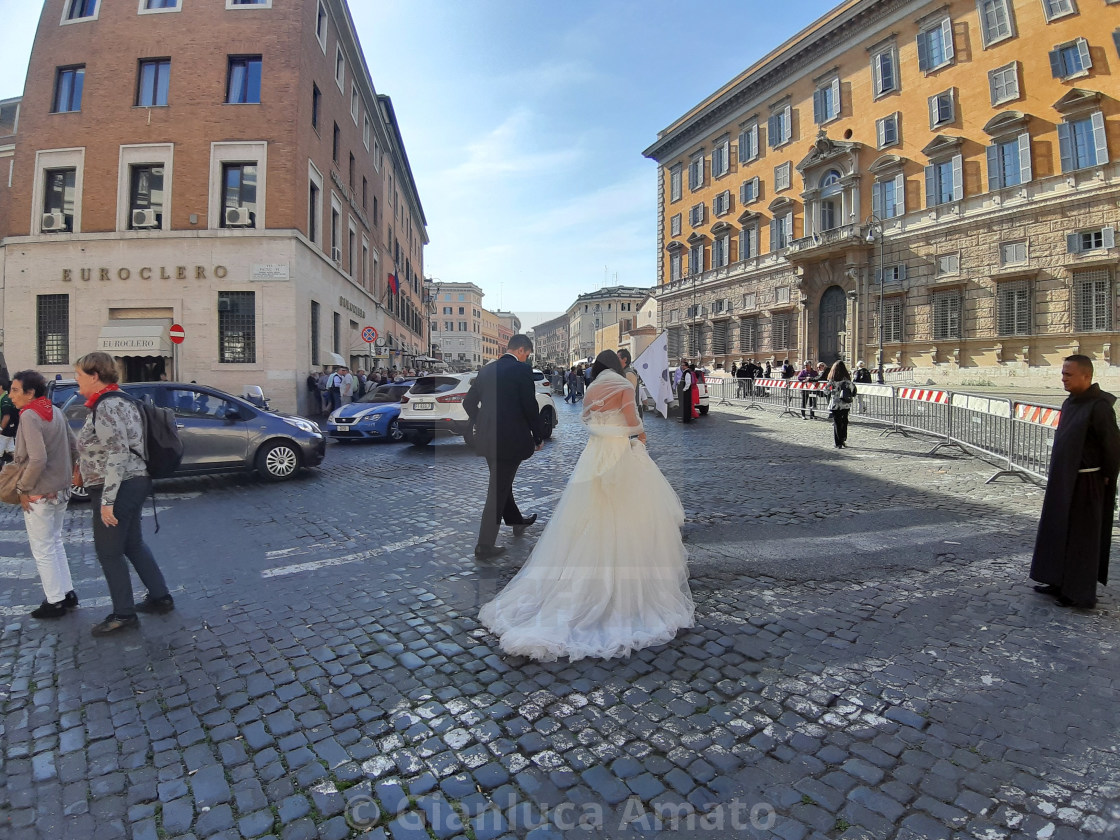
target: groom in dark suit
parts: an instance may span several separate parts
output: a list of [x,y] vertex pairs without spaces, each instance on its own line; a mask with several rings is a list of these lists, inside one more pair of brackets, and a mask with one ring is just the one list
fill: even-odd
[[502,519],[519,534],[536,521],[536,514],[524,518],[513,498],[513,481],[520,463],[540,450],[543,437],[531,368],[526,364],[534,346],[526,335],[516,334],[509,340],[506,354],[482,368],[472,384],[463,402],[464,409],[475,425],[475,447],[478,454],[486,458],[490,477],[475,553],[476,558],[486,560],[502,555],[506,548],[494,545]]

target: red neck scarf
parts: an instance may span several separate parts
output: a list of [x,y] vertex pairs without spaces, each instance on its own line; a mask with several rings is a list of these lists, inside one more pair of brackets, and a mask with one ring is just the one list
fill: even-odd
[[97,392],[88,399],[85,404],[87,408],[92,410],[99,398],[107,392],[118,391],[119,387],[116,383],[112,383]]
[[53,416],[53,406],[46,396],[42,396],[33,400],[20,410],[20,415],[29,410],[33,411],[37,414],[45,421],[50,422]]

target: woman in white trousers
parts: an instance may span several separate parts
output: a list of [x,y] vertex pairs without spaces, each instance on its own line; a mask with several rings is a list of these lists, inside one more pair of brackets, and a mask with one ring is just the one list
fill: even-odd
[[42,604],[31,613],[32,617],[44,619],[61,617],[78,604],[66,556],[62,534],[73,475],[73,465],[76,454],[76,442],[60,410],[53,406],[47,397],[45,378],[38,371],[26,370],[14,374],[10,393],[11,399],[20,411],[14,463],[24,467],[17,486],[30,544],[46,597]]

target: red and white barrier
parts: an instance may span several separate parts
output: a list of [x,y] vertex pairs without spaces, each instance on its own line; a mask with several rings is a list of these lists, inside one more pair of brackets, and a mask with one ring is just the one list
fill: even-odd
[[1021,403],[1015,403],[1015,410],[1016,419],[1037,425],[1045,426],[1056,429],[1060,420],[1061,410],[1058,408]]
[[896,390],[898,398],[912,401],[945,404],[950,402],[949,392],[938,390],[910,388],[900,388]]

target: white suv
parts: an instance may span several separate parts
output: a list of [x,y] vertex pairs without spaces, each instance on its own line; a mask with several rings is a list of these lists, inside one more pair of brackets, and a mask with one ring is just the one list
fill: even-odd
[[[478,372],[461,374],[442,374],[420,377],[402,399],[398,424],[401,431],[414,446],[427,446],[437,432],[462,436],[469,445],[473,445],[475,430],[461,404]],[[545,392],[538,386],[535,390],[545,438],[551,438],[552,430],[558,425],[556,408],[551,394]]]

